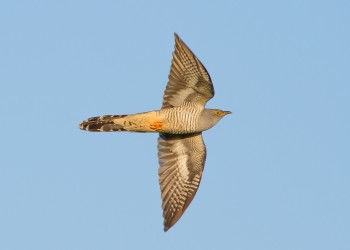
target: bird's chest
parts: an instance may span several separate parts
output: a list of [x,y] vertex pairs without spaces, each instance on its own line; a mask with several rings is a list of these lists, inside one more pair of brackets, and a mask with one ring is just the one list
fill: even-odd
[[186,134],[190,133],[197,132],[198,122],[199,115],[200,111],[196,109],[192,108],[171,108],[173,109],[168,109],[163,112],[162,117],[163,115],[164,127],[165,133],[182,134]]

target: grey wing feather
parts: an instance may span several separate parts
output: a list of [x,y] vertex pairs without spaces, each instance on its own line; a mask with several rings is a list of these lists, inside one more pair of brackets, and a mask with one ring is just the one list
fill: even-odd
[[164,231],[166,231],[176,223],[181,217],[193,199],[198,189],[201,180],[206,158],[206,148],[201,133],[197,133],[193,134],[182,135],[160,134],[158,141],[158,154],[160,166],[158,172],[161,191],[161,195],[163,202],[162,206],[163,210],[164,224]]
[[209,74],[204,66],[183,41],[175,33],[175,50],[173,54],[173,58],[167,86],[163,98],[163,103],[162,108],[169,108],[179,106],[186,102],[195,102],[204,106],[208,100],[210,100],[214,95],[214,88]]

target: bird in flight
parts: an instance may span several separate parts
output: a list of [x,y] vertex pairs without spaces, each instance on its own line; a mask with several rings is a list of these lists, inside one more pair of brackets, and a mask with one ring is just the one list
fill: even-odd
[[80,125],[80,129],[95,132],[117,132],[121,131],[144,132],[152,132],[159,133],[158,146],[159,169],[158,171],[164,221],[164,232],[172,227],[181,217],[192,201],[198,189],[204,168],[206,157],[206,148],[202,136],[202,132],[211,128],[225,116],[231,112],[218,109],[206,109],[205,105],[214,95],[214,88],[209,74],[204,66],[175,32],[175,49],[173,56],[170,73],[168,77],[168,83],[165,90],[161,109],[142,113],[125,115],[107,115],[86,119]]

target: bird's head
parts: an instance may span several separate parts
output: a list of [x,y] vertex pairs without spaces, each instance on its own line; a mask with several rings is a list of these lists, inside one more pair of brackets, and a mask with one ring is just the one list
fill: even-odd
[[232,113],[233,112],[228,111],[224,111],[219,109],[213,109],[212,111],[214,115],[218,116],[219,118],[220,116],[220,119],[225,116]]
[[199,122],[199,126],[201,129],[202,130],[206,130],[212,127],[217,123],[225,116],[232,113],[229,111],[225,111],[218,109],[205,109],[200,118]]

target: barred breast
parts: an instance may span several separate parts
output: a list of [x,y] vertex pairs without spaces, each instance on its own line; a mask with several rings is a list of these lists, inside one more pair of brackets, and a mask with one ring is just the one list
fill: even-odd
[[159,132],[174,134],[186,134],[191,133],[198,132],[198,123],[200,115],[204,108],[192,105],[194,106],[183,106],[171,108],[162,109],[158,111],[160,116],[164,122],[164,130]]

